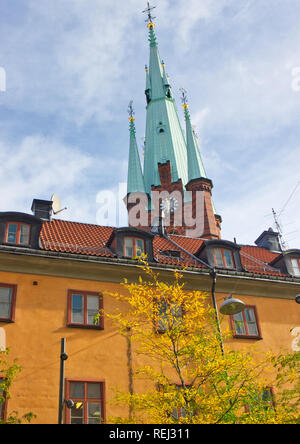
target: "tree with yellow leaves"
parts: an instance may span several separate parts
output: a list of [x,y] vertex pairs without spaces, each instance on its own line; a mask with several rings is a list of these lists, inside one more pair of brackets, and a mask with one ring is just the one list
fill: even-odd
[[14,380],[21,371],[21,367],[18,365],[16,359],[11,363],[9,359],[9,348],[3,349],[5,350],[0,349],[0,376],[1,374],[0,383],[0,424],[16,424],[29,423],[37,416],[31,412],[27,413],[21,417],[19,416],[18,412],[14,411],[7,413],[9,414],[4,415],[5,404],[7,400],[11,397],[10,390],[12,384]]
[[[139,263],[145,277],[134,283],[124,282],[125,291],[120,294],[110,294],[117,300],[126,304],[127,309],[113,313],[105,313],[118,327],[120,333],[126,337],[132,351],[144,357],[145,365],[135,369],[135,376],[149,380],[148,391],[141,393],[134,392],[132,382],[130,393],[117,393],[115,402],[129,406],[130,416],[122,418],[112,418],[111,421],[119,423],[191,424],[212,423],[299,423],[299,354],[258,356],[254,351],[239,351],[227,350],[223,353],[214,310],[209,303],[209,295],[196,291],[185,290],[180,271],[174,271],[174,280],[170,283],[162,282],[143,257]],[[225,339],[229,333],[224,332]]]

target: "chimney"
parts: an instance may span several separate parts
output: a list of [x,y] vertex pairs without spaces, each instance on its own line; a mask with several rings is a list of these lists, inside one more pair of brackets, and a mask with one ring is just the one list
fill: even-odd
[[269,228],[269,230],[262,233],[255,242],[255,244],[259,247],[261,247],[273,252],[281,252],[282,250],[280,243],[279,237],[279,233],[278,232],[274,232],[272,228]]
[[49,221],[51,220],[52,212],[52,208],[53,202],[44,200],[34,199],[32,205],[31,210],[35,216],[39,218],[44,221]]

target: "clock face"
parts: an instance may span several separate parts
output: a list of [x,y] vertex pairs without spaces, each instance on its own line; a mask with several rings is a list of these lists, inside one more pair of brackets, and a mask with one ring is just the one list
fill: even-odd
[[161,205],[161,210],[165,213],[173,213],[176,209],[178,206],[178,202],[176,198],[172,197],[171,198],[167,198],[162,201],[160,207]]

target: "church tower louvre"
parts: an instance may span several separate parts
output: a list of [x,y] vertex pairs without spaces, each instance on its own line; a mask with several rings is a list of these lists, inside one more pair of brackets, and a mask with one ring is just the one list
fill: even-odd
[[[163,220],[166,232],[170,234],[184,235],[209,239],[219,239],[221,235],[221,217],[216,214],[212,198],[213,183],[207,176],[193,129],[185,91],[181,90],[186,127],[184,132],[180,123],[176,104],[165,68],[165,64],[160,57],[153,19],[151,12],[152,8],[148,3],[148,7],[145,11],[148,15],[148,25],[150,52],[149,64],[146,68],[146,85],[145,92],[147,105],[146,110],[146,128],[144,152],[144,166],[142,170],[135,137],[134,116],[130,113],[130,147],[128,173],[127,206],[129,217],[129,225],[150,230],[156,225],[158,220]],[[148,213],[144,217],[136,218],[144,212]]]

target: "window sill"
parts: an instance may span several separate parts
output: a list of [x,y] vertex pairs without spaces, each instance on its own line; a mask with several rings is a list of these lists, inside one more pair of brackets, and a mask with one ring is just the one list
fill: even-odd
[[18,247],[22,247],[24,248],[29,247],[32,245],[28,243],[28,244],[15,243],[3,242],[2,246],[3,245],[5,246]]
[[0,323],[14,323],[16,322],[12,319],[8,318],[0,318]]
[[255,336],[247,335],[243,335],[233,334],[233,338],[236,339],[241,339],[260,340],[264,339],[260,336]]
[[95,325],[91,325],[77,324],[68,323],[67,326],[69,328],[90,329],[88,330],[104,330],[104,327],[100,325],[100,326]]

